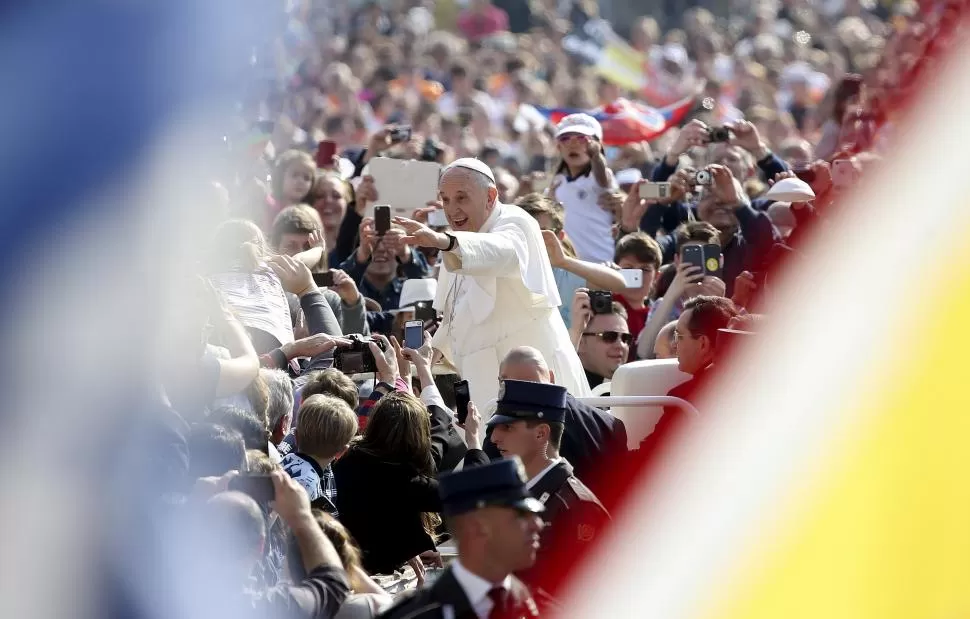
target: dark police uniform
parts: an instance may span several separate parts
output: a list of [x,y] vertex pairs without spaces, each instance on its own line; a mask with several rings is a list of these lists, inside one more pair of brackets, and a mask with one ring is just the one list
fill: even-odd
[[[545,522],[536,563],[531,570],[518,574],[529,586],[546,588],[554,584],[557,576],[572,559],[582,553],[610,521],[610,515],[594,494],[573,473],[571,465],[563,458],[558,463],[541,475],[531,488],[532,495],[546,507],[542,517]],[[489,426],[525,421],[563,423],[567,404],[566,388],[558,385],[505,379],[500,386],[496,412],[488,421]]]
[[[533,498],[525,486],[524,472],[518,458],[511,458],[439,476],[439,490],[445,516],[453,516],[489,506],[501,506],[534,513],[542,513],[543,505]],[[434,583],[402,598],[380,615],[381,619],[479,619],[469,599],[450,566]],[[503,596],[505,608],[499,611],[502,619],[518,619],[538,617],[538,609],[527,588],[516,576],[511,576],[511,587]]]

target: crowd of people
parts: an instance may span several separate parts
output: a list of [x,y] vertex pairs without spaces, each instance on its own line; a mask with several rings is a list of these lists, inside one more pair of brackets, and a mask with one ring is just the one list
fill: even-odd
[[[743,22],[698,7],[661,20],[643,16],[621,33],[641,57],[648,87],[631,93],[563,45],[578,14],[595,21],[595,3],[470,0],[467,4],[405,0],[367,3],[292,2],[288,30],[272,51],[270,91],[241,106],[251,140],[232,154],[246,163],[232,178],[212,179],[221,219],[212,231],[208,260],[186,279],[180,325],[166,338],[167,354],[160,378],[186,457],[177,520],[223,568],[204,574],[185,557],[186,579],[208,579],[212,608],[222,612],[324,617],[524,617],[556,613],[559,590],[576,560],[609,528],[626,477],[660,463],[673,435],[692,422],[681,409],[667,408],[651,433],[631,450],[625,425],[610,412],[581,401],[626,365],[671,358],[688,378],[668,394],[694,404],[738,337],[757,337],[774,282],[788,261],[808,259],[804,238],[830,224],[861,176],[882,158],[904,103],[955,33],[957,4],[768,1],[749,4]],[[695,94],[697,103],[686,121],[651,141],[610,144],[594,110],[623,96],[658,106]],[[426,205],[389,217],[397,196],[375,177],[373,162],[386,158],[439,165],[439,181]],[[555,106],[579,109],[553,125],[538,110]],[[388,578],[413,573],[417,590],[397,591]]]

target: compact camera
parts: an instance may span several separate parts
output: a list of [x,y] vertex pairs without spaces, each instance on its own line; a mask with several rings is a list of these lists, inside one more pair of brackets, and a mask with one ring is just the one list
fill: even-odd
[[612,306],[613,300],[612,293],[608,291],[595,290],[591,290],[588,294],[590,301],[590,306],[592,313],[596,315],[612,313]]
[[704,169],[696,172],[694,183],[696,185],[707,186],[712,184],[712,176],[709,170]]
[[721,126],[722,127],[711,127],[707,129],[709,143],[729,142],[733,138],[733,133],[729,128]]
[[380,340],[358,334],[351,334],[346,336],[351,342],[350,346],[336,348],[334,352],[334,367],[346,374],[377,373],[377,366],[374,356],[368,345],[373,341],[382,351],[386,349]]

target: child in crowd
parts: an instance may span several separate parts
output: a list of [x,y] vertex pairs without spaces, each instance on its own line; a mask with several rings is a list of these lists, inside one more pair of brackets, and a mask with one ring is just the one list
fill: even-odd
[[306,202],[314,181],[316,169],[315,161],[308,153],[296,150],[286,150],[276,160],[272,176],[273,182],[273,196],[275,204],[275,210],[272,215],[286,207]]
[[357,414],[343,399],[326,395],[314,395],[305,399],[300,407],[295,435],[296,441],[296,451],[286,454],[281,463],[282,468],[306,490],[313,505],[321,508],[333,515],[337,515],[335,504],[336,489],[330,464],[336,457],[345,451],[358,429]]
[[618,188],[613,174],[607,166],[602,144],[603,131],[600,123],[590,115],[580,113],[567,116],[557,125],[556,135],[558,152],[562,160],[556,171],[550,194],[565,208],[565,232],[571,240],[580,259],[598,263],[608,262],[612,259],[614,245],[612,231],[615,214],[599,205],[601,194]]

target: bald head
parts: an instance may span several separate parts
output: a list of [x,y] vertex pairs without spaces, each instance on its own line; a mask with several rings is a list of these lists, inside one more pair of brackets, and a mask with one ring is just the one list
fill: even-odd
[[451,227],[456,231],[477,232],[482,228],[495,206],[498,193],[495,183],[482,172],[458,166],[446,169],[439,181],[439,197]]
[[550,370],[541,352],[535,348],[526,346],[511,349],[500,365],[500,379],[506,379],[545,383],[553,383],[554,375]]
[[667,359],[676,358],[676,350],[674,344],[674,337],[677,321],[671,321],[662,327],[657,336],[653,351],[656,359]]

